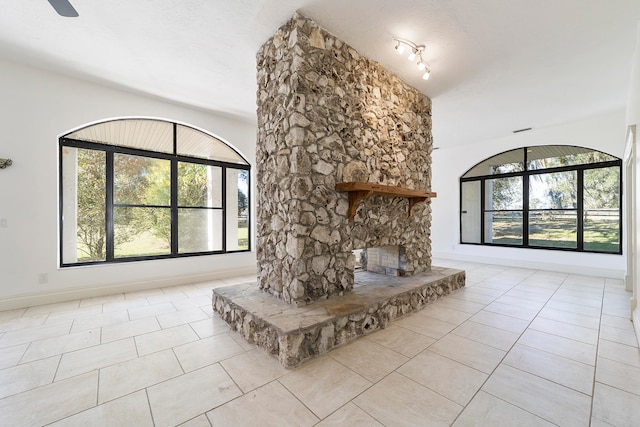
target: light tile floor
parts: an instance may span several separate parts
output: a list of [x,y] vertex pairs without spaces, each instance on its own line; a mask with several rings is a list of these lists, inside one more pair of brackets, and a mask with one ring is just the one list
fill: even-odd
[[550,426],[640,426],[640,353],[629,317],[630,293],[625,291],[620,280],[435,259],[434,264],[467,270],[467,287],[379,331],[290,371],[281,367],[275,358],[245,342],[210,310],[211,288],[253,280],[253,276],[81,300],[0,312],[0,426],[78,425],[105,426],[404,426]]

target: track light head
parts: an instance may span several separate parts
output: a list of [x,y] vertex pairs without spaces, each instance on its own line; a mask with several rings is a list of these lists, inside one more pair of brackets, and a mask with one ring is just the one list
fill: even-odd
[[419,71],[424,72],[422,78],[425,80],[429,79],[430,71],[427,65],[423,60],[422,55],[425,50],[425,45],[418,45],[411,41],[405,39],[393,38],[396,43],[395,48],[399,54],[403,54],[408,47],[409,51],[408,59],[411,63],[417,60],[417,66]]

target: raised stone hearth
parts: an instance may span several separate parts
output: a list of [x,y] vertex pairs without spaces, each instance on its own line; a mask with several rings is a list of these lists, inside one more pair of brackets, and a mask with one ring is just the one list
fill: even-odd
[[431,272],[407,277],[394,277],[368,272],[356,272],[354,289],[343,296],[320,300],[306,306],[291,305],[260,290],[255,282],[213,289],[213,309],[235,330],[249,342],[257,345],[276,355],[283,366],[294,367],[305,361],[387,326],[390,322],[417,310],[465,285],[465,271],[446,268],[432,267]]

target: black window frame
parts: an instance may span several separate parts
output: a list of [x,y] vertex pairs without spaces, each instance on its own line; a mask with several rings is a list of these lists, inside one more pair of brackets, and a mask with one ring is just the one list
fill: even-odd
[[[177,154],[177,127],[186,125],[170,122],[173,126],[173,153],[166,153],[155,151],[75,139],[64,136],[59,138],[59,178],[59,267],[72,267],[111,264],[162,259],[169,259],[222,254],[252,252],[251,193],[251,166],[248,162],[243,164]],[[123,154],[170,161],[170,202],[171,242],[170,253],[166,254],[124,257],[115,258],[114,241],[114,207],[125,206],[114,202],[114,154]],[[100,151],[106,153],[106,166],[105,227],[106,227],[105,259],[101,260],[77,262],[64,262],[64,219],[63,214],[64,202],[63,179],[63,147]],[[180,208],[222,210],[222,250],[181,253],[178,250],[178,213]],[[179,162],[219,167],[222,169],[221,174],[222,198],[220,207],[204,207],[184,206],[178,205],[178,166]],[[227,196],[226,182],[228,169],[232,169],[247,172],[247,249],[227,250],[226,209]],[[244,159],[231,145],[225,144],[235,152],[239,157]],[[166,206],[143,205],[150,208],[159,207],[166,208]]]
[[[527,154],[530,148],[539,148],[545,146],[534,146],[532,147],[523,147],[499,153],[481,161],[469,169],[460,177],[459,194],[459,243],[469,245],[552,250],[604,254],[621,255],[623,242],[623,186],[622,159],[603,153],[617,160],[546,168],[529,169]],[[584,171],[589,170],[600,169],[617,167],[619,171],[619,188],[618,221],[619,239],[617,251],[606,251],[588,250],[584,248]],[[505,178],[510,177],[522,177],[522,210],[515,211],[522,212],[522,244],[511,244],[487,242],[485,234],[486,226],[485,213],[495,211],[486,208],[486,181],[490,179]],[[568,208],[530,209],[529,192],[529,183],[531,176],[536,175],[569,171],[577,171],[577,183],[576,208]],[[529,217],[531,211],[575,211],[577,216],[576,243],[576,248],[553,246],[531,245],[529,241]],[[480,242],[466,242],[462,241],[463,231],[463,203],[463,182],[480,181]],[[466,174],[482,163],[490,159],[517,150],[523,150],[523,163],[524,167],[522,171],[464,177]],[[600,151],[593,149],[587,149],[596,152]],[[509,212],[514,210],[499,210]],[[566,146],[580,148],[576,146]]]

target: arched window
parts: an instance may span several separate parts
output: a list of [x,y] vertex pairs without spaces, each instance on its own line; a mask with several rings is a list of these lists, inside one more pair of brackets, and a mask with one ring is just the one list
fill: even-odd
[[250,165],[232,146],[212,134],[181,124],[155,119],[138,118],[113,120],[90,125],[60,137],[60,265],[67,266],[223,253],[250,250]]
[[502,153],[480,162],[464,174],[460,180],[461,215],[460,220],[461,243],[580,251],[621,254],[621,159],[592,149],[572,146],[552,145],[520,148]]

